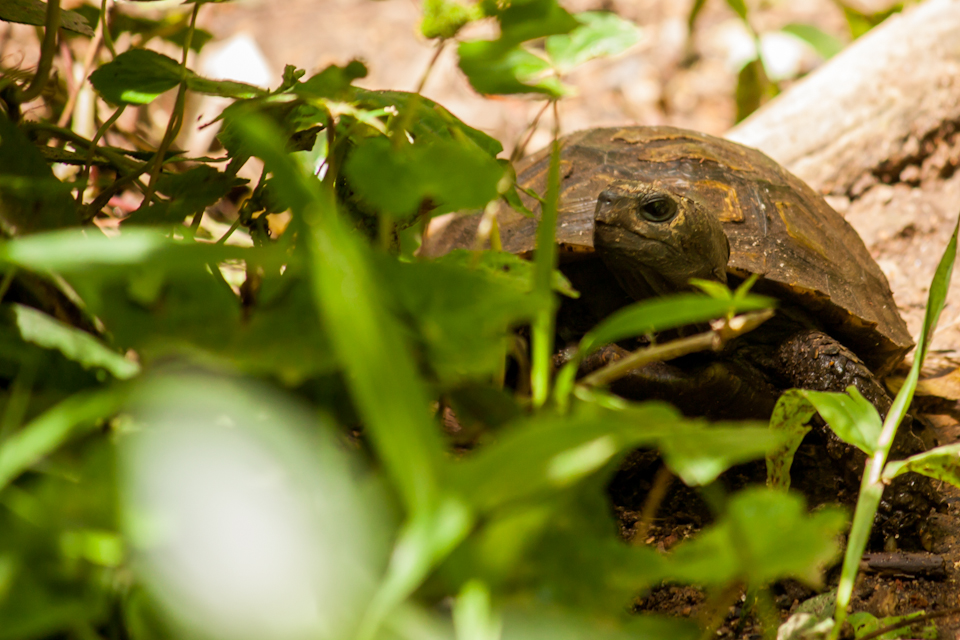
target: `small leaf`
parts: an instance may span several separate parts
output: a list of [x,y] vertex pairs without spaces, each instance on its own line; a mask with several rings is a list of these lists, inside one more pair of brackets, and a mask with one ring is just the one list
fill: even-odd
[[799,23],[792,23],[783,27],[781,31],[795,36],[810,45],[817,53],[821,57],[825,60],[829,59],[838,53],[843,50],[844,45],[840,40],[822,30],[814,25]]
[[180,64],[172,58],[147,49],[131,49],[120,54],[110,62],[100,67],[90,75],[90,81],[103,98],[114,104],[148,104],[162,94],[178,85],[183,76]]
[[511,2],[497,15],[501,28],[501,38],[497,41],[503,49],[531,40],[553,35],[569,33],[581,24],[579,20],[568,12],[555,0],[525,0],[518,2]]
[[59,181],[43,157],[22,131],[4,115],[0,113],[0,235],[9,237],[45,230],[54,229],[79,224],[75,202],[70,193],[70,186]]
[[69,359],[79,363],[86,368],[103,368],[119,379],[127,379],[135,376],[139,373],[140,367],[109,348],[92,335],[70,326],[35,309],[14,303],[10,308],[15,323],[25,341],[50,349],[56,349]]
[[543,94],[551,98],[558,98],[570,92],[558,79],[550,74],[551,68],[549,62],[520,47],[515,47],[503,50],[497,41],[470,41],[461,43],[458,48],[460,68],[467,77],[472,87],[481,94],[513,94],[536,93]]
[[767,469],[767,486],[784,490],[789,489],[791,482],[790,469],[796,452],[804,437],[811,429],[807,424],[816,412],[815,408],[800,390],[793,389],[781,394],[775,406],[770,421],[770,429],[775,432],[782,433],[785,438],[781,445],[767,455],[766,463]]
[[[0,5],[0,20],[9,22],[39,26],[45,26],[47,4],[38,0],[4,0]],[[65,29],[90,37],[95,35],[87,20],[79,12],[61,9],[60,26]]]
[[845,442],[855,446],[868,455],[875,453],[882,426],[881,420],[876,408],[860,394],[855,387],[849,386],[846,393],[836,393],[802,390],[802,395],[810,401],[838,437]]
[[480,208],[498,197],[498,186],[504,171],[496,160],[468,140],[428,139],[396,147],[385,137],[368,138],[349,154],[344,165],[343,172],[360,201],[360,205],[392,214],[402,219],[414,215],[425,201],[430,201],[434,214],[463,209]]
[[98,420],[107,419],[120,409],[126,397],[125,391],[118,387],[94,392],[77,393],[42,414],[0,443],[0,489],[5,487],[25,470],[61,446],[77,429],[93,427]]
[[747,22],[748,10],[744,0],[727,0],[728,5],[743,21]]
[[735,101],[737,109],[736,116],[736,122],[740,122],[755,111],[771,97],[776,94],[776,88],[767,75],[762,62],[759,58],[754,58],[745,64],[739,73],[735,94]]
[[960,487],[960,444],[954,444],[937,447],[933,449],[910,457],[904,460],[891,461],[884,467],[883,476],[884,480],[890,480],[907,472],[911,471]]
[[758,423],[740,423],[735,426],[726,426],[722,423],[717,423],[706,428],[696,429],[677,429],[673,434],[660,438],[660,445],[666,465],[689,486],[703,486],[712,482],[722,473],[737,464],[763,457],[782,444],[784,439],[781,434],[771,431]]
[[359,60],[353,60],[343,67],[331,65],[307,80],[294,86],[293,91],[300,95],[318,98],[341,98],[353,81],[367,76],[368,71],[366,66]]
[[454,37],[461,28],[473,21],[484,16],[479,2],[470,6],[456,0],[426,0],[423,5],[423,16],[420,27],[422,35],[428,39],[439,38],[446,39]]
[[623,19],[615,14],[606,12],[583,12],[575,15],[582,24],[567,34],[553,35],[546,38],[545,49],[553,65],[562,73],[566,73],[589,60],[600,57],[616,55],[639,43],[642,31],[633,23]]
[[802,495],[759,488],[748,488],[732,496],[725,513],[716,524],[706,529],[694,540],[680,544],[673,550],[669,570],[676,579],[687,580],[706,585],[726,585],[738,580],[744,581],[751,587],[762,587],[776,580],[792,577],[814,586],[820,584],[822,566],[838,554],[838,537],[847,522],[841,509],[827,508],[808,515]]
[[257,87],[234,81],[212,80],[199,76],[189,69],[185,69],[174,59],[148,49],[131,49],[120,54],[110,62],[102,66],[91,74],[90,81],[103,98],[114,104],[148,104],[165,92],[175,87],[184,79],[190,89],[197,92],[236,98],[249,98],[264,95],[265,91]]

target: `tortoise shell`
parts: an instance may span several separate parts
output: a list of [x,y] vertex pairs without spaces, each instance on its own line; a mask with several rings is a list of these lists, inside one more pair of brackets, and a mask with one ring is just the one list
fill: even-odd
[[[742,278],[752,273],[760,276],[756,289],[806,309],[829,333],[855,351],[873,370],[884,373],[895,365],[914,344],[897,309],[887,280],[854,229],[811,188],[758,150],[704,134],[668,127],[621,127],[584,130],[562,138],[560,199],[556,235],[563,262],[593,253],[594,214],[598,195],[614,180],[645,181],[691,198],[719,217],[732,249],[727,272]],[[539,203],[524,194],[524,204],[536,214],[532,219],[501,205],[498,215],[503,250],[528,255],[535,247]],[[423,253],[435,256],[457,248],[474,248],[479,215],[455,219],[426,242]],[[545,191],[550,152],[547,148],[518,164],[517,184],[540,194]]]

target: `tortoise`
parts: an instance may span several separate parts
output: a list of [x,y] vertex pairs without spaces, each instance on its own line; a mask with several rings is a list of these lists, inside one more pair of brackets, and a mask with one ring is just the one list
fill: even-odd
[[[806,184],[759,151],[709,135],[675,128],[634,126],[589,129],[562,138],[560,198],[556,234],[562,270],[582,294],[579,302],[565,301],[557,321],[563,341],[574,342],[599,319],[635,299],[687,289],[691,276],[735,283],[752,274],[760,276],[753,290],[775,296],[782,302],[777,319],[739,341],[728,351],[737,354],[702,366],[676,367],[662,364],[646,368],[620,383],[628,395],[668,399],[686,412],[714,417],[768,417],[780,389],[795,387],[842,391],[852,383],[884,413],[890,401],[877,379],[897,364],[914,344],[895,304],[888,282],[855,230]],[[503,207],[498,214],[503,250],[528,256],[535,248],[537,220]],[[459,217],[426,240],[422,253],[435,256],[457,248],[474,248],[479,215]],[[543,150],[518,165],[517,185],[543,194],[545,190],[550,150]],[[539,204],[524,194],[525,204],[537,213]],[[599,358],[617,357],[607,350]]]
[[[560,198],[556,233],[561,269],[581,293],[579,300],[564,300],[556,320],[560,339],[574,345],[586,330],[614,310],[637,299],[686,289],[691,276],[736,284],[752,274],[759,276],[753,290],[774,296],[781,301],[775,318],[737,339],[720,354],[699,354],[638,369],[613,384],[611,390],[634,400],[666,399],[688,414],[717,418],[768,418],[782,390],[793,387],[841,392],[852,384],[884,414],[892,403],[878,379],[898,364],[913,344],[885,277],[854,229],[806,184],[759,151],[708,135],[672,127],[591,128],[562,138]],[[845,444],[820,424],[802,444],[793,465],[794,485],[815,502],[855,502],[865,454]],[[877,535],[916,542],[922,516],[943,503],[927,478],[910,474],[896,478],[879,505]],[[480,214],[458,217],[425,239],[422,255],[439,255],[458,248],[475,248]],[[503,250],[527,256],[535,249],[537,220],[503,207],[498,214]],[[536,192],[545,192],[550,150],[545,150],[519,164],[516,184]],[[891,454],[896,458],[926,449],[917,420],[915,430],[900,428]],[[624,353],[622,346],[610,345],[584,364],[593,368]],[[525,205],[538,213],[538,203],[525,195]],[[620,478],[613,484],[639,486],[637,482]],[[617,476],[633,474],[626,465]]]

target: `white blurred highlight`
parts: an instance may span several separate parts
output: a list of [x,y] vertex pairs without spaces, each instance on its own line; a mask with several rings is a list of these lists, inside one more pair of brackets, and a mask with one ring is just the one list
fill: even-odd
[[386,553],[384,523],[377,521],[377,495],[365,495],[345,455],[327,434],[316,441],[300,430],[313,426],[305,415],[282,405],[278,399],[211,378],[152,384],[138,416],[145,429],[131,436],[124,461],[125,479],[124,503],[128,534],[139,548],[139,575],[175,621],[204,636],[242,640],[255,639],[343,638],[351,635],[370,597]]

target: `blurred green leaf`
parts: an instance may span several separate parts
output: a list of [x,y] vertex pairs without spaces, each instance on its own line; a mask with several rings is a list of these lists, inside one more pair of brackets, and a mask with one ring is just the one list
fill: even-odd
[[719,475],[734,465],[763,457],[784,442],[782,434],[771,431],[759,423],[744,422],[736,424],[715,423],[705,428],[696,429],[694,424],[676,429],[672,434],[660,438],[659,443],[666,465],[689,486],[702,486],[714,481]]
[[[915,625],[906,625],[879,635],[875,637],[879,640],[937,640],[940,634],[935,623],[925,619],[925,611],[921,610],[902,616],[890,616],[879,618],[865,611],[856,612],[849,616],[848,621],[853,628],[855,638],[860,638],[876,632],[880,629],[899,624],[908,620],[917,619]],[[916,624],[926,623],[918,632]]]
[[[47,4],[38,0],[5,0],[0,5],[0,20],[9,22],[39,26],[44,26],[47,9]],[[80,12],[61,9],[60,20],[60,27],[90,37],[94,35],[93,30],[88,22]]]
[[343,173],[362,203],[384,212],[403,218],[411,216],[419,210],[424,202],[432,203],[437,213],[482,207],[498,197],[498,184],[504,172],[494,158],[465,138],[458,141],[438,139],[421,141],[396,147],[387,138],[377,137],[366,140],[350,153],[344,165]]
[[500,23],[501,35],[497,43],[503,50],[527,41],[553,35],[569,33],[581,24],[579,20],[568,12],[555,0],[521,0],[505,3],[497,12],[497,17]]
[[324,98],[339,98],[346,92],[354,80],[366,77],[368,72],[367,68],[360,60],[353,60],[344,66],[330,65],[307,80],[293,86],[293,91],[298,94],[311,97]]
[[351,392],[377,450],[401,492],[411,514],[431,514],[438,503],[440,493],[437,471],[442,449],[439,436],[430,417],[427,395],[399,326],[385,310],[379,295],[376,275],[366,251],[340,218],[332,196],[315,176],[303,172],[283,150],[282,140],[273,124],[261,116],[251,115],[236,122],[251,150],[262,158],[284,192],[295,215],[303,217],[307,231],[306,241],[311,261],[310,266],[315,302],[328,329],[334,352],[347,375]]
[[747,21],[748,17],[748,10],[744,0],[726,0],[729,7],[745,22]]
[[3,315],[10,315],[24,340],[45,348],[58,350],[66,357],[88,368],[102,368],[108,371],[117,379],[128,379],[138,374],[140,369],[138,365],[109,348],[92,335],[68,325],[38,310],[14,303],[6,309]]
[[855,387],[849,386],[846,394],[803,390],[802,395],[814,406],[830,427],[844,442],[855,446],[868,455],[873,455],[876,451],[882,425],[880,417],[875,407],[861,395]]
[[27,233],[76,225],[79,221],[74,200],[71,196],[69,187],[58,180],[35,146],[29,141],[22,131],[7,118],[5,114],[0,114],[0,235],[8,237]]
[[423,5],[423,16],[420,27],[422,35],[428,39],[439,38],[445,39],[454,37],[463,26],[484,16],[479,3],[470,5],[466,5],[458,0],[426,0]]
[[807,424],[816,412],[815,408],[800,390],[792,389],[781,394],[770,418],[770,430],[784,434],[785,438],[781,445],[767,455],[767,486],[784,490],[789,489],[791,482],[790,470],[796,451],[810,428]]
[[411,122],[410,132],[415,141],[427,137],[431,137],[458,142],[465,136],[491,157],[495,157],[504,149],[500,142],[479,130],[468,126],[442,106],[418,94],[398,91],[371,91],[359,88],[353,88],[353,97],[358,105],[367,109],[385,109],[393,106]]
[[497,42],[485,41],[470,41],[459,44],[458,51],[460,68],[467,77],[472,87],[481,94],[507,94],[540,93],[552,98],[558,98],[570,92],[557,78],[552,75],[549,62],[520,47],[515,47],[504,50]]
[[619,54],[639,42],[641,38],[641,30],[633,23],[621,18],[615,14],[606,12],[584,12],[576,14],[576,19],[582,23],[567,34],[553,35],[546,38],[545,49],[553,65],[562,73],[566,73],[587,61],[595,58]]
[[672,551],[669,570],[675,579],[686,580],[706,585],[724,585],[743,580],[750,587],[762,587],[778,579],[795,578],[813,586],[821,584],[821,572],[827,562],[835,558],[839,551],[838,536],[846,524],[846,518],[841,510],[833,508],[822,509],[810,515],[806,511],[804,498],[796,494],[759,488],[747,488],[730,498],[726,512],[715,524],[703,530],[695,539],[680,544]]
[[[114,42],[122,33],[128,33],[142,37],[139,44],[142,46],[155,37],[171,43],[182,49],[185,43],[186,35],[190,29],[188,21],[184,19],[184,14],[175,12],[165,13],[157,20],[129,14],[121,11],[114,11],[110,13],[109,24],[110,32]],[[202,28],[194,27],[191,39],[190,50],[198,53],[213,38],[213,34]],[[96,24],[100,19],[100,7],[87,4],[77,8],[76,12],[84,17],[89,24]],[[175,28],[178,23],[181,28]]]
[[902,11],[904,4],[901,2],[895,3],[887,9],[874,13],[867,13],[852,7],[842,0],[834,0],[841,8],[847,21],[852,38],[856,39],[860,37],[895,13]]
[[[527,292],[532,290],[533,263],[514,254],[500,251],[486,251],[478,252],[462,249],[457,249],[436,259],[438,263],[483,271],[492,278],[505,281],[503,286],[517,287]],[[559,270],[555,270],[553,280],[553,290],[566,296],[573,298],[579,297],[579,293],[573,289],[571,283]]]
[[188,217],[202,211],[216,203],[235,188],[245,184],[249,181],[219,171],[208,165],[199,165],[183,172],[161,174],[157,182],[156,191],[168,197],[167,201],[156,203],[131,216],[124,224],[180,224]]
[[736,122],[740,122],[756,110],[769,99],[775,95],[777,91],[775,86],[768,77],[760,58],[755,58],[745,64],[739,73],[735,92],[736,114]]
[[825,60],[829,59],[838,53],[843,49],[844,45],[840,40],[822,30],[814,25],[799,23],[791,23],[780,29],[784,32],[796,36],[808,44]]
[[492,375],[503,367],[507,342],[511,336],[510,329],[530,321],[537,309],[536,298],[529,295],[530,281],[522,281],[503,272],[467,269],[443,259],[437,261],[405,264],[385,259],[380,269],[385,295],[396,299],[403,316],[414,329],[426,352],[425,364],[447,386]]
[[78,430],[93,428],[99,420],[109,419],[120,408],[126,397],[126,390],[118,387],[91,392],[75,394],[30,422],[0,443],[0,491],[20,474],[59,447]]

